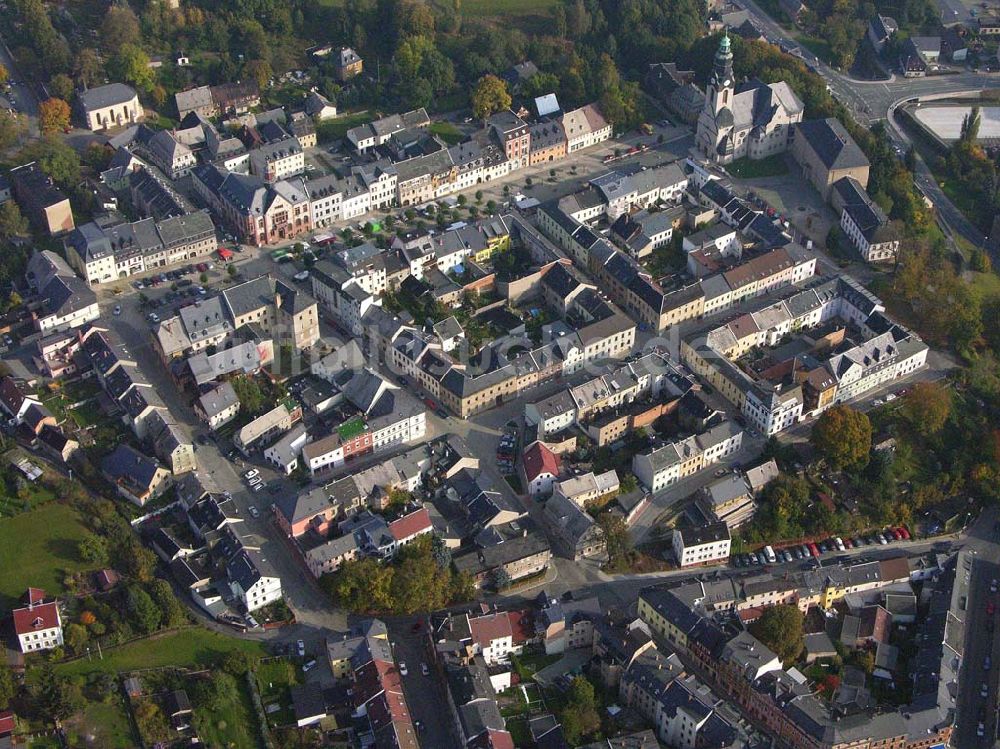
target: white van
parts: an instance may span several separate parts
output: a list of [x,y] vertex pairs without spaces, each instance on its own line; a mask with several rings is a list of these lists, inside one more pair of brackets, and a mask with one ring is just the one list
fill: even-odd
[[774,551],[772,547],[768,545],[764,547],[764,553],[769,563],[776,563],[776,556]]

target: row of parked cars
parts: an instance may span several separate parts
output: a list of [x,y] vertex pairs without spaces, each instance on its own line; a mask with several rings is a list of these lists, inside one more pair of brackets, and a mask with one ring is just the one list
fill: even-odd
[[889,528],[869,534],[846,538],[834,537],[823,541],[798,545],[775,550],[770,546],[766,546],[761,551],[733,556],[734,566],[743,567],[780,563],[786,563],[809,558],[818,558],[827,552],[841,552],[851,549],[879,545],[886,545],[895,541],[910,540],[911,535],[905,527],[901,526],[896,528]]
[[497,452],[496,456],[498,468],[503,475],[509,475],[514,473],[514,465],[517,440],[516,434],[507,429],[502,436],[497,448]]

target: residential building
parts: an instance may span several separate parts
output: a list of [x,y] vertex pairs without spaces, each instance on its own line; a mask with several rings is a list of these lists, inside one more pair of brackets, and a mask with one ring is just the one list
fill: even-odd
[[131,125],[142,120],[145,114],[135,90],[122,83],[112,83],[77,92],[77,96],[87,129],[98,131]]
[[276,435],[290,430],[295,423],[301,419],[301,406],[280,403],[276,407],[256,418],[241,428],[233,437],[233,445],[246,455],[252,450]]
[[585,508],[589,503],[602,498],[617,494],[619,490],[619,479],[617,473],[613,468],[598,475],[591,472],[556,481],[553,486],[553,494],[559,494]]
[[54,236],[73,230],[75,225],[69,199],[42,170],[35,161],[9,170],[9,176],[13,189],[13,194],[23,213],[36,228]]
[[179,120],[184,120],[189,114],[194,113],[205,118],[212,118],[219,112],[210,87],[206,85],[182,91],[176,93],[174,98]]
[[31,311],[35,329],[44,336],[67,331],[80,327],[97,319],[100,315],[96,294],[72,271],[62,258],[49,250],[40,252],[36,251],[29,260],[26,276],[29,286],[37,293],[38,306]]
[[14,630],[21,652],[28,653],[54,649],[63,645],[63,632],[58,600],[45,601],[45,592],[36,588],[28,588],[22,607],[15,608],[12,613]]
[[612,134],[612,127],[606,120],[596,104],[589,104],[565,114],[562,119],[562,125],[566,135],[566,152],[570,153],[593,146],[610,138]]
[[264,450],[264,459],[285,475],[291,474],[299,465],[299,457],[303,448],[309,439],[309,435],[304,424],[300,424],[294,426],[290,431],[283,435],[273,444]]
[[363,69],[363,60],[354,49],[348,47],[344,47],[334,53],[334,65],[335,77],[340,81],[346,81],[360,74]]
[[126,444],[120,444],[101,461],[101,472],[105,479],[114,485],[119,495],[141,507],[164,491],[169,484],[170,473],[154,459],[142,454]]
[[576,561],[587,558],[606,558],[606,542],[603,530],[583,507],[561,494],[555,494],[546,501],[543,516],[554,540],[556,549],[562,556]]
[[522,462],[526,480],[528,494],[532,496],[545,495],[551,493],[553,485],[560,472],[560,459],[539,440],[527,447],[522,457]]
[[729,559],[731,540],[728,525],[724,522],[715,522],[704,526],[694,528],[674,529],[672,537],[672,549],[680,567],[718,563]]
[[241,405],[238,397],[231,383],[223,382],[213,389],[200,396],[194,405],[195,410],[214,432],[234,419],[239,413]]

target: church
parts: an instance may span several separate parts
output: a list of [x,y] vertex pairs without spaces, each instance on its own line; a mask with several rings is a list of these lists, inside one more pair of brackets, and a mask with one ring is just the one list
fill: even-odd
[[733,57],[727,33],[723,38],[714,59],[713,73],[707,88],[704,106],[697,123],[696,146],[712,162],[723,164],[745,157],[756,160],[786,151],[792,136],[792,124],[802,121],[803,105],[785,81],[767,85],[756,78],[744,84],[736,91],[732,66]]

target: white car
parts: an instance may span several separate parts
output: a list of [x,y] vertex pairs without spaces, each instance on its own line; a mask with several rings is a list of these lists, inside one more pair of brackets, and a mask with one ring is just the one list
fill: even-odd
[[311,660],[304,664],[302,667],[303,672],[305,673],[312,669],[316,665],[317,661],[315,659],[311,659]]
[[834,541],[838,551],[845,551],[845,546],[843,540],[837,536]]
[[113,310],[113,315],[116,316],[120,316],[122,312],[122,308],[121,305],[116,305]]
[[244,474],[244,478],[249,480],[259,475],[259,471],[256,469],[251,469]]
[[255,487],[263,484],[262,480],[258,475],[248,480],[248,482],[251,487]]
[[428,676],[429,674],[429,668],[427,664],[425,663],[421,663],[421,672],[423,676]]
[[404,677],[408,675],[408,670],[405,662],[400,661],[399,666],[399,670],[400,674]]
[[267,486],[263,483],[260,483],[252,486],[253,490],[253,491],[257,492],[261,491]]
[[296,644],[297,653],[299,657],[305,657],[305,646],[304,641],[300,639]]

